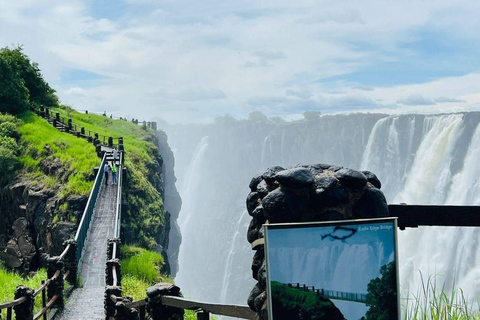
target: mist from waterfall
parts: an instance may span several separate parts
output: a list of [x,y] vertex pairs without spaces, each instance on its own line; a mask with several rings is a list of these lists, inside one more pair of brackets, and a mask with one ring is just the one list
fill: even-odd
[[[250,269],[253,253],[245,237],[250,218],[245,210],[245,199],[249,192],[248,184],[251,178],[271,166],[278,165],[286,167],[300,163],[326,163],[375,172],[382,183],[382,189],[389,203],[426,204],[478,204],[480,200],[480,166],[476,161],[480,155],[480,112],[459,114],[390,116],[375,114],[361,114],[325,116],[313,121],[297,121],[284,123],[241,121],[223,118],[210,125],[182,125],[169,127],[166,131],[175,154],[177,183],[184,203],[179,218],[183,238],[179,260],[180,268],[176,281],[187,296],[213,302],[245,304],[248,295],[254,284]],[[471,301],[477,299],[480,286],[480,254],[478,247],[479,232],[477,228],[451,228],[424,227],[399,232],[400,281],[402,290],[417,291],[420,274],[425,278],[434,275],[442,284],[460,286]]]

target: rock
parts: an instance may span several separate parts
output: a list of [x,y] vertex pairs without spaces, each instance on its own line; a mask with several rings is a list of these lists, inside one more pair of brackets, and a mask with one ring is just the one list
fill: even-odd
[[2,259],[7,267],[11,269],[20,268],[23,264],[23,259],[20,250],[16,241],[12,239],[10,240],[9,240],[3,252],[2,253]]
[[338,184],[338,180],[332,176],[327,174],[319,174],[315,176],[315,185],[317,188],[321,188],[328,189],[333,187]]
[[312,207],[320,209],[326,207],[333,207],[344,204],[348,203],[349,199],[349,193],[345,188],[340,185],[336,185],[334,188],[328,189],[320,188],[316,189],[314,195],[312,195]]
[[284,170],[279,172],[275,175],[275,179],[283,186],[290,188],[303,188],[311,186],[314,180],[312,174],[309,169],[302,167],[295,168]]
[[23,217],[21,217],[14,221],[12,228],[13,229],[15,238],[19,238],[21,235],[28,234],[28,230],[27,227],[28,223],[26,219]]
[[247,210],[250,215],[252,215],[253,212],[256,207],[261,203],[259,194],[256,192],[250,192],[248,196],[247,195],[246,204]]
[[252,243],[259,238],[258,230],[256,224],[254,220],[251,220],[247,233],[247,239],[249,243]]
[[256,190],[260,198],[261,198],[265,197],[268,193],[269,192],[271,191],[265,180],[261,180],[261,181],[257,186]]
[[266,172],[262,175],[262,177],[267,183],[268,184],[272,184],[275,180],[275,175],[280,171],[286,170],[285,169],[279,166],[273,166],[275,167],[268,168]]
[[267,296],[265,291],[262,291],[254,300],[254,310],[258,312],[259,312],[266,301],[267,300]]
[[250,293],[247,300],[247,305],[253,310],[255,310],[254,300],[261,294],[263,290],[262,289],[258,283],[253,287],[253,288]]
[[375,174],[369,171],[362,171],[362,172],[366,177],[368,182],[369,182],[374,186],[379,189],[381,189],[381,183],[380,181]]
[[266,222],[266,219],[264,214],[264,210],[262,205],[258,205],[252,213],[253,220],[256,226],[260,226]]
[[44,158],[44,159],[40,161],[38,165],[40,169],[43,172],[48,175],[52,175],[61,176],[64,174],[64,166],[59,158],[52,156],[50,157]]
[[262,203],[266,219],[273,223],[290,222],[297,222],[301,220],[302,209],[306,204],[301,204],[301,197],[294,192],[287,189],[279,188],[271,192],[266,196],[262,199]]
[[19,250],[21,254],[23,257],[27,257],[31,259],[36,253],[36,249],[32,242],[34,242],[32,238],[26,235],[23,235],[19,237],[17,241]]
[[251,268],[252,272],[252,277],[256,280],[258,280],[258,272],[263,262],[264,256],[264,249],[257,249],[255,253],[253,259]]
[[389,216],[388,203],[387,205],[386,199],[382,191],[376,188],[366,188],[363,197],[356,203],[352,209],[353,214],[355,218],[360,218],[385,217]]
[[257,186],[262,180],[263,179],[261,174],[258,174],[252,178],[249,184],[249,187],[252,192],[256,191]]
[[49,252],[55,255],[59,255],[63,250],[63,242],[73,237],[76,231],[76,225],[73,223],[60,221],[53,226],[51,231],[52,235],[53,247]]
[[258,271],[256,281],[257,279],[259,283],[262,288],[266,288],[266,264],[265,260],[264,260]]
[[355,189],[361,188],[365,186],[367,182],[367,179],[364,174],[358,171],[350,169],[344,168],[343,168],[335,172],[335,177],[344,185],[350,188]]

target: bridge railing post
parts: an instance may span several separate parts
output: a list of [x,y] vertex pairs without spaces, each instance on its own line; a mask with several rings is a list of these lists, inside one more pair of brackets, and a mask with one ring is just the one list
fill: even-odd
[[202,310],[198,312],[197,313],[197,320],[208,320],[210,319],[210,315],[209,312]]
[[113,286],[107,285],[105,290],[104,303],[105,315],[107,320],[115,319],[115,306],[117,302],[117,297],[121,297],[122,295],[122,290],[120,286]]
[[26,298],[24,302],[13,307],[15,314],[17,320],[28,320],[33,319],[34,303],[34,290],[22,285],[16,287],[14,296],[15,300],[24,297]]
[[51,257],[47,259],[47,275],[48,279],[52,279],[57,272],[59,273],[57,277],[52,281],[50,283],[47,288],[47,294],[49,302],[55,295],[59,295],[54,303],[55,306],[59,308],[63,308],[64,304],[63,295],[64,282],[63,275],[63,269],[64,265],[62,261],[59,260],[59,257]]
[[[117,297],[117,301],[115,305],[115,320],[138,320],[140,315],[138,310],[134,308],[128,308],[126,307],[126,303],[132,302],[133,299],[129,297]],[[139,318],[142,320],[144,320],[144,318]]]
[[77,269],[78,265],[77,256],[77,243],[75,240],[71,239],[64,242],[63,244],[65,248],[69,245],[70,245],[70,247],[65,257],[65,270],[69,270],[69,273],[67,277],[67,281],[72,285],[76,287],[78,270]]
[[184,311],[185,310],[168,306],[162,305],[161,298],[163,296],[173,296],[182,297],[179,287],[169,283],[159,283],[152,286],[147,289],[147,310],[152,320],[176,320],[184,318]]

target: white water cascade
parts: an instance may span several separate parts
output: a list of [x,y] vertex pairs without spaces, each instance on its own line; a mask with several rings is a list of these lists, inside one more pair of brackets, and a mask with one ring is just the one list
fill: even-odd
[[[282,123],[225,120],[206,125],[173,126],[166,129],[175,156],[178,185],[184,203],[179,218],[183,240],[180,250],[179,271],[176,280],[186,296],[207,301],[244,304],[254,283],[250,269],[253,254],[246,239],[249,217],[245,210],[245,199],[249,192],[248,183],[255,174],[264,172],[270,166],[278,165],[286,167],[300,163],[327,163],[374,172],[382,183],[382,189],[389,203],[426,204],[459,204],[478,205],[480,201],[480,166],[477,160],[480,156],[480,112],[459,114],[390,116],[374,114],[361,114],[330,116],[313,121],[298,121]],[[425,279],[434,275],[442,284],[460,286],[471,301],[477,300],[480,290],[480,252],[478,248],[479,232],[477,228],[441,228],[426,227],[399,232],[400,266],[400,280],[402,289],[417,293],[420,272]]]

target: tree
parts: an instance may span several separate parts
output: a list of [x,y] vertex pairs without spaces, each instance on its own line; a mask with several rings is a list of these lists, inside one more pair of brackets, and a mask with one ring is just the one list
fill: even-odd
[[315,120],[320,118],[321,112],[319,111],[306,111],[302,113],[304,114],[303,115],[305,120]]
[[40,70],[36,62],[31,62],[27,55],[24,54],[21,46],[18,46],[11,49],[7,47],[0,49],[0,58],[2,58],[8,63],[10,67],[16,75],[18,77],[22,80],[26,89],[28,90],[30,102],[37,104],[55,105],[58,104],[58,99],[54,91],[43,78]]
[[29,97],[29,93],[22,80],[11,67],[10,63],[0,55],[0,112],[4,112],[12,114],[19,113],[26,109]]
[[263,123],[267,122],[268,120],[267,116],[262,113],[263,112],[257,111],[252,111],[248,116],[248,120],[252,122],[256,122]]
[[366,304],[369,308],[366,314],[366,319],[371,320],[386,320],[397,319],[398,315],[397,294],[397,286],[395,260],[383,266],[380,269],[381,276],[371,280],[367,287],[367,291]]

